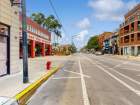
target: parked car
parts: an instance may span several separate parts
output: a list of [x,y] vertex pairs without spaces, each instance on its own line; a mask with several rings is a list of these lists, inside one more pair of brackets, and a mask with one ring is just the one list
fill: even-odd
[[104,52],[102,51],[97,51],[96,50],[95,55],[104,55]]

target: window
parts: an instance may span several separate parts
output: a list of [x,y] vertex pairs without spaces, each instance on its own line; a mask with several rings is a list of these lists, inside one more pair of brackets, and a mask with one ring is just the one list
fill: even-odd
[[127,36],[125,36],[124,39],[124,43],[129,43],[129,35]]
[[135,16],[131,17],[129,21],[132,22],[134,22],[135,18],[133,17]]
[[123,43],[123,37],[121,37],[121,43]]
[[134,34],[132,34],[131,37],[131,42],[135,41],[134,40]]
[[140,21],[138,21],[138,30],[140,30]]
[[140,41],[140,33],[138,33],[137,36],[137,40]]

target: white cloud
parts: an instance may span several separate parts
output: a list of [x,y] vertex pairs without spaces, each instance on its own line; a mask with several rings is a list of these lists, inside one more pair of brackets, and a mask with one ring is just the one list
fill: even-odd
[[137,3],[136,0],[132,0],[128,2],[124,2],[123,0],[90,0],[88,4],[94,11],[94,14],[93,14],[97,19],[101,20],[105,20],[118,21],[122,21],[123,19],[124,14],[129,10],[133,8]]
[[81,29],[88,29],[90,26],[90,22],[88,18],[87,17],[83,19],[76,24],[77,27]]

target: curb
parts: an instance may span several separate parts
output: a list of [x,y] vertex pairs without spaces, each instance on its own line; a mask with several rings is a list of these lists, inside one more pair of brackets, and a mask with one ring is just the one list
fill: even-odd
[[[61,66],[57,67],[55,67],[51,69],[48,73],[44,75],[39,79],[30,85],[22,91],[13,97],[13,99],[15,99],[17,103],[17,104],[10,103],[12,104],[10,105],[26,105],[26,104],[28,101],[40,86],[45,82],[54,74],[60,69],[63,67]],[[5,104],[3,105],[8,105],[6,104]]]

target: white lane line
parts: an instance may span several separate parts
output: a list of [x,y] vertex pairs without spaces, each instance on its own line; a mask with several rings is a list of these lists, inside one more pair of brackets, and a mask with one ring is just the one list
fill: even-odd
[[85,80],[83,74],[83,70],[82,69],[80,59],[79,61],[79,68],[81,75],[81,82],[83,94],[83,97],[84,105],[90,105],[87,92]]
[[[117,71],[117,70],[114,69],[114,67],[112,68],[107,67],[109,69],[115,72],[121,76],[137,84],[140,85],[140,82],[136,80],[135,80],[132,78]],[[119,66],[122,65],[122,64],[117,65],[115,67],[118,67]],[[106,67],[106,66],[103,65],[101,62],[100,65],[102,65],[102,66]],[[128,62],[124,62],[123,64],[127,64]],[[99,64],[99,63],[98,63]]]
[[57,80],[62,79],[78,79],[82,77],[55,77],[51,79]]
[[[113,78],[126,87],[133,92],[139,96],[140,96],[140,91],[135,89],[120,79],[118,78],[114,75],[113,74],[106,70],[101,66],[97,64],[96,66],[101,70],[106,73]],[[94,64],[91,59],[87,58],[92,64]]]
[[[139,85],[140,85],[140,82],[131,78],[130,77],[123,74],[119,72],[112,68],[107,68],[115,72],[125,78]],[[102,66],[103,66],[103,65],[102,64]]]
[[83,75],[84,77],[91,78],[90,76],[83,74],[72,71],[67,70],[63,70],[63,71],[73,73],[74,74]]

